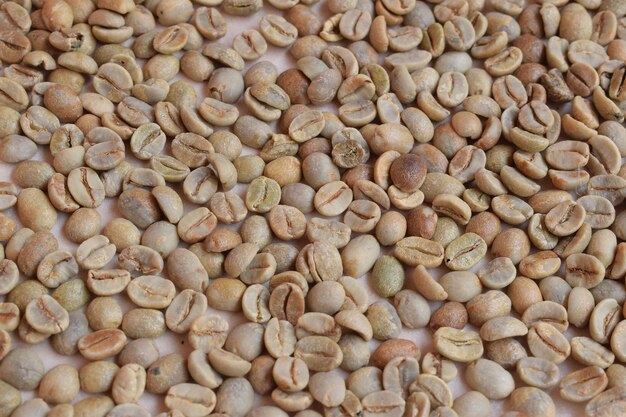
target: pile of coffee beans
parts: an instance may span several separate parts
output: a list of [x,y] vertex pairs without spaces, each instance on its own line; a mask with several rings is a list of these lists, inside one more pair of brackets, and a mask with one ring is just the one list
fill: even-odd
[[[626,0],[131,0],[0,0],[0,158],[5,176],[0,184],[0,417],[552,417],[558,416],[619,417],[626,415],[626,166]],[[43,362],[41,353],[56,357],[53,365]]]

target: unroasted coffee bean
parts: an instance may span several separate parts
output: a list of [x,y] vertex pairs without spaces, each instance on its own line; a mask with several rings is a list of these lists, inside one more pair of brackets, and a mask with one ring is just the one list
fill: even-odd
[[487,398],[494,399],[508,397],[510,393],[514,390],[515,386],[514,382],[510,373],[496,363],[486,359],[480,359],[468,366],[466,373],[466,378],[470,387],[484,394]]
[[248,187],[246,195],[246,204],[249,210],[256,212],[263,213],[270,211],[275,206],[279,203],[281,195],[280,186],[275,180],[265,177],[259,177],[252,181]]
[[435,332],[434,339],[435,346],[439,353],[452,360],[463,362],[470,362],[482,356],[483,350],[482,341],[476,332],[465,330],[459,330],[448,327],[442,327]]
[[47,295],[44,295],[29,302],[24,312],[25,318],[33,329],[45,334],[56,334],[65,330],[69,325],[69,316],[67,311],[53,298]]
[[421,158],[414,154],[408,154],[399,157],[392,162],[390,169],[390,174],[393,184],[403,191],[411,192],[420,188],[426,176],[426,166]]
[[77,346],[82,356],[90,360],[98,360],[107,358],[115,355],[122,350],[126,343],[127,337],[121,330],[115,329],[104,329],[92,333],[80,339]]
[[104,187],[96,172],[89,168],[78,168],[71,171],[68,176],[68,188],[76,202],[85,207],[94,208],[100,206],[104,198]]
[[50,407],[46,403],[45,401],[39,398],[28,400],[23,403],[17,408],[15,410],[12,415],[15,416],[40,416],[47,415],[48,411],[50,411]]
[[352,191],[346,184],[340,181],[336,181],[327,184],[321,187],[316,194],[314,201],[316,210],[321,214],[325,216],[333,216],[344,212],[351,201],[353,196]]
[[422,265],[428,268],[432,268],[438,266],[442,263],[444,256],[444,252],[443,248],[439,243],[419,237],[407,237],[398,242],[394,251],[394,255],[401,261],[411,266]]
[[589,194],[602,196],[606,198],[614,204],[623,201],[624,185],[620,177],[612,175],[596,175],[589,180],[588,189]]
[[3,106],[11,107],[11,109],[21,111],[25,110],[28,104],[28,95],[23,87],[16,82],[5,77],[0,78],[0,91],[2,91],[3,98],[0,102]]
[[15,163],[27,160],[34,156],[36,152],[36,143],[25,136],[14,134],[7,135],[0,143],[0,157],[4,162],[11,163]]
[[[126,290],[129,297],[137,306],[148,308],[165,308],[170,304],[175,294],[175,289],[173,284],[169,281],[156,276],[144,275],[134,279],[129,283],[127,283]],[[130,278],[130,274],[127,274],[128,278]],[[116,280],[119,278],[111,278]],[[103,278],[98,279],[102,280]]]
[[585,408],[586,413],[591,416],[599,416],[607,412],[611,413],[613,409],[618,411],[624,407],[624,396],[626,393],[625,387],[613,387],[596,396],[594,399],[589,402]]
[[36,389],[44,373],[44,368],[40,358],[33,350],[24,348],[15,348],[4,358],[0,367],[0,374],[5,382],[20,390],[32,390]]
[[570,284],[587,288],[591,288],[597,285],[601,280],[605,273],[604,267],[600,261],[594,256],[585,254],[572,254],[566,258],[566,278]]
[[209,413],[214,409],[216,403],[216,399],[215,395],[211,389],[196,384],[186,383],[182,383],[170,387],[166,394],[165,401],[166,406],[172,410],[179,410],[186,414],[194,412]]
[[486,253],[486,244],[482,238],[478,235],[470,232],[462,235],[453,241],[446,247],[444,256],[446,265],[453,270],[467,270],[480,261]]
[[392,391],[404,396],[406,391],[419,374],[419,363],[415,358],[407,357],[399,357],[389,362],[385,367],[383,373],[383,385],[386,390]]
[[122,366],[115,376],[112,383],[112,396],[116,402],[121,404],[132,403],[136,403],[143,393],[146,381],[146,373],[144,368],[137,364],[129,364]]
[[58,243],[55,237],[50,232],[37,232],[29,236],[24,235],[25,239],[16,257],[16,263],[22,273],[27,276],[31,276],[35,275],[38,264],[50,253],[56,251],[58,248]]
[[236,377],[242,376],[249,372],[251,364],[236,354],[220,348],[215,348],[210,350],[208,355],[210,364],[214,368],[220,373],[227,376]]
[[433,406],[438,407],[448,407],[452,405],[452,396],[451,392],[443,380],[436,376],[428,374],[423,374],[418,376],[414,382],[409,387],[409,392],[423,392],[428,398]]
[[549,324],[540,322],[529,328],[528,339],[529,349],[535,356],[550,360],[558,364],[564,361],[570,355],[571,349],[569,344],[563,335],[554,327]]
[[0,321],[0,329],[7,331],[13,331],[18,327],[19,323],[20,315],[19,309],[16,304],[6,302],[0,304],[0,312],[2,315],[2,321]]
[[75,415],[81,416],[85,416],[93,412],[98,414],[96,415],[105,415],[111,410],[112,410],[115,404],[109,397],[105,396],[94,396],[78,401],[74,407]]
[[552,362],[545,359],[532,357],[528,357],[520,359],[517,364],[517,370],[518,374],[523,381],[529,385],[544,389],[550,388],[556,385],[560,377],[560,373],[558,367]]
[[342,361],[343,355],[341,350],[338,345],[329,338],[322,336],[308,336],[299,340],[296,345],[295,352],[295,357],[301,359],[306,363],[310,370],[317,371],[329,371],[338,367]]
[[52,296],[68,311],[74,311],[84,306],[89,301],[89,293],[83,281],[79,279],[75,278],[61,285],[52,292]]
[[590,317],[589,326],[591,337],[598,342],[604,343],[608,340],[610,335],[621,318],[620,311],[617,307],[616,300],[609,298],[599,302],[593,310]]
[[404,401],[400,395],[389,391],[379,391],[377,392],[372,392],[361,399],[364,415],[375,415],[381,413],[381,411],[390,416],[401,416],[405,405]]
[[163,268],[163,260],[157,252],[148,247],[140,245],[134,245],[126,248],[118,254],[118,261],[121,267],[132,273],[147,274],[159,273]]
[[293,119],[289,126],[289,134],[291,138],[298,142],[304,142],[313,138],[323,131],[325,124],[325,120],[321,112],[315,111],[308,111],[299,115]]
[[[253,394],[254,392],[249,382],[244,378],[230,378],[223,383],[217,392],[217,401],[216,410],[227,415],[244,415],[252,409],[253,400],[254,398]],[[238,396],[233,393],[239,393],[239,396]]]
[[115,245],[111,244],[106,236],[98,235],[84,241],[78,248],[76,254],[78,264],[85,269],[99,269],[104,267],[113,257],[116,251]]
[[172,353],[162,357],[155,362],[147,369],[146,390],[153,393],[165,394],[169,388],[180,383],[184,383],[188,381],[189,375],[185,365],[185,360],[179,353]]
[[304,296],[301,289],[294,284],[284,283],[275,288],[270,294],[269,305],[269,309],[273,316],[281,320],[286,320],[295,325],[300,317],[304,312]]
[[200,350],[194,350],[188,357],[187,365],[190,375],[194,380],[202,385],[212,389],[216,388],[222,384],[223,380],[221,376],[215,372],[208,362],[208,359],[205,353]]
[[87,335],[90,331],[88,325],[88,321],[84,313],[80,311],[74,311],[69,314],[69,325],[67,329],[51,338],[51,342],[52,346],[56,352],[62,355],[71,355],[78,352],[77,346],[78,340]]
[[41,190],[34,188],[26,188],[19,192],[15,200],[17,203],[17,213],[23,225],[35,231],[48,230],[52,228],[57,218],[57,214],[49,200]]
[[608,388],[612,388],[616,386],[622,386],[623,376],[623,372],[622,366],[617,364],[613,364],[608,367],[606,371],[609,379],[609,383]]
[[433,313],[430,320],[429,325],[430,329],[436,330],[442,327],[450,327],[458,329],[462,329],[468,322],[468,314],[466,308],[460,303],[456,301],[447,302]]
[[584,368],[567,375],[561,380],[559,392],[562,398],[575,402],[582,402],[587,400],[596,396],[605,389],[608,383],[608,378],[603,369],[595,366]]
[[165,314],[165,321],[168,328],[177,333],[182,333],[188,331],[196,319],[202,315],[206,311],[207,305],[207,299],[203,294],[187,288],[176,296],[169,305]]
[[526,350],[522,344],[513,338],[505,338],[488,344],[486,348],[486,357],[504,367],[511,368],[521,359],[528,356]]
[[276,360],[272,374],[279,388],[288,392],[296,392],[305,388],[309,382],[309,373],[305,363],[301,359],[286,357],[281,357]]

